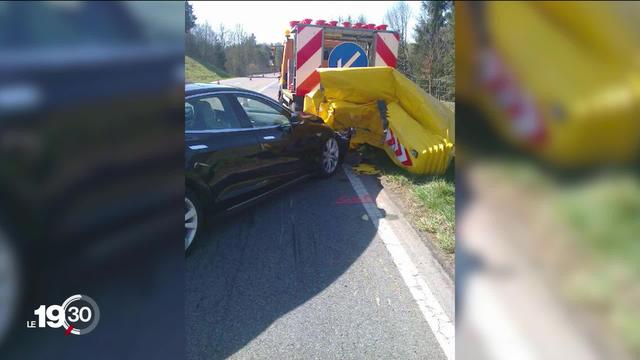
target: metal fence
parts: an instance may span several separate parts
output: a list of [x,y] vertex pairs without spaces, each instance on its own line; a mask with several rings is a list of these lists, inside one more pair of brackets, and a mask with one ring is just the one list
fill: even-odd
[[440,101],[455,102],[455,80],[453,76],[449,76],[436,79],[412,79],[415,83],[427,92]]

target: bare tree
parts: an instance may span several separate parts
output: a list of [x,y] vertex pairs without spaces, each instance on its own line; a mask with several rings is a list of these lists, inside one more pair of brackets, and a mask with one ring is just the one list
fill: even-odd
[[350,15],[344,16],[340,15],[337,20],[339,23],[346,22],[354,23],[354,18]]
[[400,36],[400,40],[405,43],[407,42],[408,25],[411,15],[411,10],[407,2],[403,1],[398,1],[387,11],[384,18],[386,22],[392,30],[398,31]]
[[220,45],[224,48],[226,48],[228,44],[228,32],[226,28],[225,28],[223,24],[220,24],[219,27],[218,34],[218,38]]
[[365,15],[361,14],[356,17],[351,15],[343,16],[342,15],[338,16],[337,21],[340,23],[345,22],[349,22],[353,24],[358,22],[361,23],[367,23],[367,19]]
[[408,4],[404,1],[399,1],[394,4],[386,13],[384,18],[389,26],[389,28],[398,32],[400,37],[398,52],[398,70],[406,74],[410,74],[409,63],[409,57],[407,41],[408,31],[408,24],[411,17],[411,10]]

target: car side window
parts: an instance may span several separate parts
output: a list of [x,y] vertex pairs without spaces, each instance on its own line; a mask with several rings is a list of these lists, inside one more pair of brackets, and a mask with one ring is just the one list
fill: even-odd
[[188,99],[185,103],[185,131],[192,131],[230,129],[243,128],[232,108],[228,103],[226,98],[217,95]]
[[252,124],[255,128],[276,126],[277,125],[284,125],[289,124],[289,117],[285,110],[267,102],[253,97],[238,95],[237,97],[238,101]]

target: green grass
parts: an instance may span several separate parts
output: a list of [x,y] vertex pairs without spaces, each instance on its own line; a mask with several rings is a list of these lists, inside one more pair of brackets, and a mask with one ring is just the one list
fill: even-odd
[[503,160],[492,164],[490,170],[509,183],[517,184],[521,192],[536,197],[537,201],[549,204],[549,210],[556,222],[567,230],[569,235],[551,239],[552,242],[562,241],[570,245],[574,250],[566,255],[571,266],[560,278],[564,296],[601,316],[606,324],[636,357],[640,357],[640,308],[638,301],[640,293],[640,242],[637,237],[640,232],[640,174],[637,169],[620,169],[598,174],[567,174],[543,168],[530,161]]
[[367,146],[363,146],[359,150],[367,161],[373,164],[382,171],[381,180],[384,185],[397,193],[408,205],[410,218],[417,229],[431,234],[435,244],[447,254],[453,254],[455,250],[455,186],[454,177],[455,167],[453,161],[444,176],[428,176],[412,174],[396,166],[382,150]]
[[435,235],[438,244],[442,249],[448,253],[454,253],[455,249],[455,185],[443,179],[436,179],[424,184],[414,184],[413,191],[422,208],[428,210],[418,218],[418,228]]
[[188,56],[185,56],[185,78],[186,82],[192,83],[199,82],[208,83],[228,77],[227,74],[208,65],[203,64],[195,60]]
[[578,237],[581,246],[586,246],[593,259],[592,266],[583,270],[582,277],[569,283],[569,295],[584,303],[608,309],[610,313],[609,319],[621,338],[636,356],[640,356],[640,307],[633,299],[638,296],[640,289],[637,284],[640,279],[640,244],[637,237],[640,232],[640,183],[637,177],[630,174],[617,174],[598,178],[562,191],[556,200],[559,213]]

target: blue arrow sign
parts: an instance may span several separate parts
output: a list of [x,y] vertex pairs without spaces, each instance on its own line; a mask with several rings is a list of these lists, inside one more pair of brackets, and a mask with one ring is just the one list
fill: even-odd
[[345,42],[334,48],[331,52],[328,59],[328,67],[368,67],[368,59],[366,53],[358,44],[350,42]]

